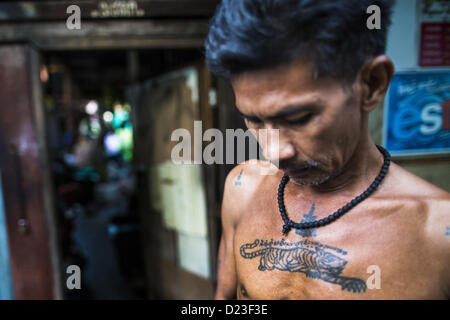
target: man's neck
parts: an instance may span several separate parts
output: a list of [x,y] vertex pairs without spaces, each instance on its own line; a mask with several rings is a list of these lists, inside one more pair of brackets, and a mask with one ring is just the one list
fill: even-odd
[[316,186],[306,186],[302,187],[302,193],[309,193],[313,196],[318,196],[328,194],[355,194],[364,191],[373,181],[378,174],[382,166],[384,160],[383,156],[369,136],[357,145],[352,155],[343,168],[340,173],[332,177],[328,181]]

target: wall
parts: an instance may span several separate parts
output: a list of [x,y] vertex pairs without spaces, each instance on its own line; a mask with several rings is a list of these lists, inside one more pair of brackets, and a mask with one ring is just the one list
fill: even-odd
[[[397,0],[395,5],[391,28],[388,35],[387,50],[386,54],[393,60],[396,71],[414,71],[426,69],[418,66],[419,40],[420,35],[419,10],[420,1],[416,0]],[[425,158],[413,157],[394,157],[392,160],[406,169],[440,187],[450,192],[450,159],[448,155],[440,156],[430,156]],[[383,138],[383,115],[384,103],[371,113],[369,124],[369,129],[374,139],[377,144],[382,144]]]

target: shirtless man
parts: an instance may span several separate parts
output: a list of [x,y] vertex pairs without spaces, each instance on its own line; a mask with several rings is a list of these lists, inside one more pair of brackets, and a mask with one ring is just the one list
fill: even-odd
[[[266,159],[279,162],[276,175],[262,175],[258,164],[243,163],[233,168],[226,180],[222,209],[223,232],[219,250],[218,283],[215,299],[447,299],[450,294],[450,197],[448,193],[391,162],[385,176],[377,179],[379,185],[371,194],[338,217],[321,226],[297,229],[291,224],[319,221],[333,213],[364,192],[376,179],[385,163],[384,155],[373,142],[368,129],[368,114],[382,103],[394,72],[393,62],[384,53],[392,0],[291,1],[247,0],[224,0],[218,9],[206,41],[206,57],[212,73],[230,78],[236,99],[236,105],[250,129],[279,129],[279,143],[261,144]],[[365,27],[367,6],[377,4],[382,12],[382,30],[369,30]],[[282,234],[286,222],[282,219],[277,199],[279,185],[285,173],[289,178],[281,196],[290,227]]]

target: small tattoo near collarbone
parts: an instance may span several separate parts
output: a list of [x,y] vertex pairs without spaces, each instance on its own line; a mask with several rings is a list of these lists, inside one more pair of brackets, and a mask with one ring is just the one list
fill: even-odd
[[444,235],[449,236],[450,236],[450,226],[447,226],[446,229],[446,234]]
[[252,259],[260,256],[258,271],[270,271],[274,270],[304,273],[308,278],[319,279],[332,284],[340,285],[342,290],[346,290],[350,292],[357,293],[365,292],[367,287],[365,281],[359,278],[340,276],[348,261],[342,257],[348,253],[344,250],[312,241],[306,240],[295,242],[288,242],[283,239],[280,241],[256,239],[253,243],[244,244],[240,248],[240,255],[245,259]]
[[[316,236],[316,228],[312,228],[308,229],[296,229],[296,234],[300,235],[303,237],[312,237]],[[315,204],[313,203],[311,208],[308,214],[304,214],[304,218],[301,221],[301,223],[309,222],[313,222],[316,221],[317,218],[318,217],[313,215],[315,208]]]
[[241,178],[242,176],[243,170],[241,170],[235,181],[235,185],[237,186],[241,186],[242,184]]

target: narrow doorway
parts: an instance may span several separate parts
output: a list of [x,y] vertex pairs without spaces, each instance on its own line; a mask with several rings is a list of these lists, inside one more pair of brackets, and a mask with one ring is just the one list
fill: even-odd
[[139,187],[142,174],[138,153],[135,147],[141,138],[135,129],[136,117],[134,102],[128,93],[133,86],[201,59],[201,50],[190,49],[156,50],[42,51],[41,80],[43,84],[43,93],[47,122],[47,128],[58,219],[58,232],[61,249],[61,267],[63,277],[67,266],[74,265],[81,267],[83,290],[68,290],[63,278],[64,299],[144,299],[151,296],[145,259],[145,234],[147,230],[143,221],[143,199],[150,194]]

